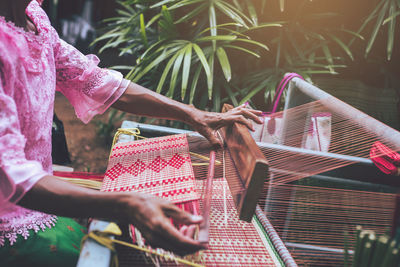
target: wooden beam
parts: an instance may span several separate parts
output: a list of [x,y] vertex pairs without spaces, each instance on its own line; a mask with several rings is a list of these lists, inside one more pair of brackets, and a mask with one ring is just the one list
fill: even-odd
[[[251,136],[246,126],[235,122],[233,125],[221,129],[222,134],[230,155],[238,174],[238,178],[232,177],[226,177],[239,214],[240,219],[246,221],[250,222],[255,212],[257,203],[265,182],[268,176],[268,162]],[[234,107],[230,106],[232,105],[224,104],[222,112],[226,112]],[[238,184],[242,186],[239,191],[237,187]],[[235,180],[240,179],[240,181]]]

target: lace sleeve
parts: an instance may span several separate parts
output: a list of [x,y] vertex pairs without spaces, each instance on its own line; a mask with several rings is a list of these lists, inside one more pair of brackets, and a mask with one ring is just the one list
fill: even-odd
[[[5,79],[2,71],[0,67],[0,215],[7,206],[20,200],[26,192],[30,190],[33,185],[40,179],[49,173],[44,171],[41,164],[36,161],[31,161],[26,159],[24,151],[26,140],[20,131],[19,120],[16,105],[12,97],[8,94],[4,88],[6,88]],[[1,60],[0,63],[1,68]]]
[[63,93],[74,107],[77,116],[85,123],[89,122],[94,115],[103,113],[107,108],[119,98],[128,86],[128,82],[122,78],[121,74],[115,71],[104,69],[98,67],[99,60],[96,56],[92,55],[85,56],[76,49],[62,40],[57,43],[55,51],[57,90]]

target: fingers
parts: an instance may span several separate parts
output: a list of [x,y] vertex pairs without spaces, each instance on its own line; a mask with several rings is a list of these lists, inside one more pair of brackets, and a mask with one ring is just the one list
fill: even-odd
[[198,224],[202,222],[203,220],[202,216],[194,215],[182,210],[173,204],[169,204],[168,206],[164,207],[164,211],[167,216],[172,218],[176,223],[180,223],[188,225],[193,224]]
[[248,120],[242,115],[232,115],[228,117],[226,117],[224,123],[225,125],[235,123],[239,123],[245,125],[249,130],[254,131],[254,129],[252,123]]
[[239,106],[239,107],[232,109],[231,112],[236,115],[243,115],[245,118],[250,119],[254,121],[259,124],[262,124],[262,120],[260,118],[261,114],[262,116],[262,111],[246,108],[242,106]]
[[194,237],[196,230],[197,226],[195,225],[192,225],[188,226],[188,227],[186,231],[186,236],[191,238],[195,238]]
[[197,225],[192,225],[186,226],[188,225],[183,225],[179,230],[179,232],[185,236],[190,238],[194,238],[195,232],[197,227],[195,226]]
[[250,119],[254,121],[259,124],[262,124],[262,121],[258,115],[255,114],[257,113],[251,112],[252,111],[248,109],[244,109],[243,108],[241,116],[242,115],[244,116],[248,119]]
[[182,233],[166,220],[162,220],[158,225],[157,230],[149,234],[151,236],[147,239],[151,245],[159,247],[173,252],[180,255],[184,255],[193,253],[201,249],[205,249],[206,246],[197,241],[192,238],[189,234],[192,234],[192,227],[188,227],[183,231],[186,233]]

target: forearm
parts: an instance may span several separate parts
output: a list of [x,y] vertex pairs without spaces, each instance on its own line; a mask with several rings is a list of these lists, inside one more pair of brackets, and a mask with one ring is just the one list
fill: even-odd
[[71,217],[82,218],[92,217],[96,218],[115,219],[122,216],[124,207],[125,200],[127,196],[123,193],[107,193],[80,187],[59,179],[53,176],[45,176],[35,184],[33,188],[24,196],[18,204],[24,207],[37,210],[52,214]]
[[193,106],[184,104],[154,92],[139,85],[132,83],[130,83],[124,94],[113,104],[113,107],[123,111],[142,116],[155,117],[165,119],[177,120],[192,125],[197,121],[197,117],[201,116],[203,112],[197,109]]

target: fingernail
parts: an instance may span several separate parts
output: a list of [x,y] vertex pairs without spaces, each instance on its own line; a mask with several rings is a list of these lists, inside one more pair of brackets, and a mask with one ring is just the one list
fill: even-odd
[[198,215],[193,215],[192,214],[191,219],[195,221],[199,221],[203,219],[203,217]]
[[208,249],[209,247],[208,243],[203,243],[205,244],[201,244],[203,249]]

